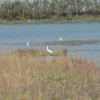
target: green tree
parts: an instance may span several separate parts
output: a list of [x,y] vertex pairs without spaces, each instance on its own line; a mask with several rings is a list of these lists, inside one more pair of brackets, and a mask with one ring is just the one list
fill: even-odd
[[11,19],[10,16],[11,18],[10,14],[11,16],[11,11],[10,6],[11,8],[11,2],[10,1],[7,1],[3,2],[0,6],[0,17],[4,19]]
[[41,5],[41,2],[40,4],[41,0],[34,0],[33,3],[33,17],[36,19],[40,18],[40,14],[41,8],[40,9]]
[[49,16],[50,11],[49,2],[48,0],[42,0],[41,10],[42,16],[42,18],[48,18]]
[[51,0],[50,7],[51,16],[52,15],[59,14],[59,1],[57,0]]
[[66,16],[67,10],[68,10],[69,2],[65,0],[59,0],[59,14],[62,16]]

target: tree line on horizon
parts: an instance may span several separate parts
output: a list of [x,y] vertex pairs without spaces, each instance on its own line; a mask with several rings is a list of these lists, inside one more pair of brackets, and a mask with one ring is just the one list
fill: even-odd
[[48,19],[52,18],[65,17],[69,19],[70,19],[75,16],[78,15],[78,16],[85,15],[89,16],[90,15],[96,16],[100,15],[100,2],[99,4],[97,0],[33,0],[31,1],[27,0],[23,1],[17,0],[13,1],[7,0],[3,2],[0,5],[0,19],[12,20],[16,20],[33,19]]

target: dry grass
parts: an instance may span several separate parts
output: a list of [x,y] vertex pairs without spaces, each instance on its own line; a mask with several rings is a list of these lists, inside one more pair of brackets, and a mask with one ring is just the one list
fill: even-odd
[[0,56],[0,100],[100,100],[100,67],[97,67],[93,62],[89,62],[85,60],[81,59],[69,59],[64,56],[59,56],[59,59],[56,59],[49,61],[39,59],[39,57],[35,57],[35,59],[31,59],[27,58],[27,56],[22,57],[22,55],[28,55],[30,58],[31,56],[33,57],[31,53],[26,52],[22,52],[21,55],[17,52],[14,52],[6,55]]
[[18,49],[20,50],[13,51],[7,55],[11,55],[15,54],[20,57],[31,57],[29,56],[33,57],[44,56],[67,56],[68,51],[64,49],[65,50],[60,50],[53,52],[55,53],[50,53],[46,51],[42,50],[35,49],[37,50],[32,49],[28,49],[22,50],[24,49]]

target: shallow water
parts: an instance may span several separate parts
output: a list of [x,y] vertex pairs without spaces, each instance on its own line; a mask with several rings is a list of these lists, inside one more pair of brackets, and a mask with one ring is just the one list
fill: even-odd
[[[0,52],[8,52],[9,50],[22,49],[30,48],[37,49],[42,49],[46,50],[46,45],[49,45],[50,50],[51,48],[54,52],[55,51],[59,49],[68,49],[70,53],[69,52],[69,57],[78,57],[82,56],[86,58],[94,58],[99,59],[100,57],[100,43],[97,44],[93,43],[95,44],[88,43],[90,44],[84,44],[84,43],[81,45],[65,45],[67,44],[61,45],[50,45],[48,43],[51,42],[49,43],[53,42],[58,41],[61,36],[63,39],[63,41],[68,41],[85,40],[100,40],[100,23],[61,23],[57,24],[55,23],[53,24],[18,24],[8,25],[10,24],[4,25],[0,25]],[[31,44],[30,46],[26,46],[26,42],[30,42]],[[45,44],[41,45],[41,42],[45,43],[45,41],[48,44]],[[34,43],[40,43],[40,45],[34,45]]]

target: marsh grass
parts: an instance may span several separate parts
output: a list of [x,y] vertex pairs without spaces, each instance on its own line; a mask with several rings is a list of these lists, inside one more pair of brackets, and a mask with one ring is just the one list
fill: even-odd
[[68,51],[64,49],[62,50],[55,51],[52,53],[50,53],[44,50],[34,49],[36,50],[32,49],[28,49],[22,50],[24,49],[18,49],[20,50],[13,51],[7,55],[15,55],[15,54],[20,57],[35,57],[40,56],[38,57],[43,56],[67,56],[68,52]]
[[[53,59],[49,64],[47,61],[39,59],[38,57],[34,60],[28,59],[26,55],[31,56],[33,57],[31,53],[27,52],[24,51],[24,52],[21,51],[23,55],[20,55],[20,53],[13,51],[14,52],[4,55],[0,56],[0,100],[100,100],[100,65],[98,68],[93,62],[89,62],[85,60],[80,58],[78,59],[70,59],[65,56],[59,56],[59,59]],[[21,56],[25,55],[24,56],[24,57]]]

